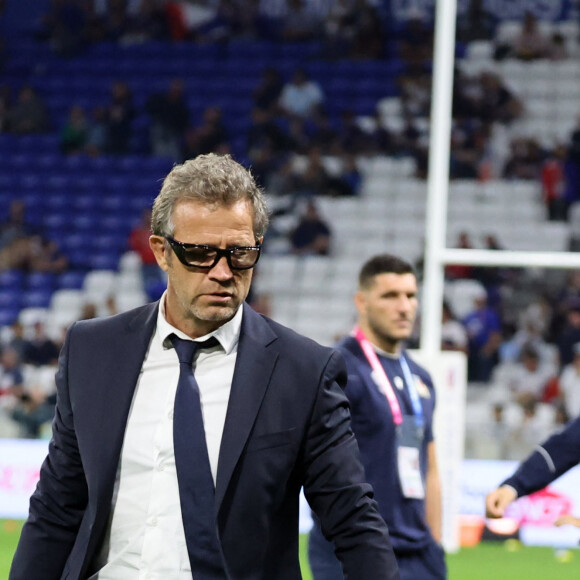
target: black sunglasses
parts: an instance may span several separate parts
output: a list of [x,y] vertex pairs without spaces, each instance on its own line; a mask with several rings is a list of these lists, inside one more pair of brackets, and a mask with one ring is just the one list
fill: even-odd
[[239,246],[223,249],[208,245],[200,244],[193,244],[180,242],[169,236],[165,236],[165,238],[171,246],[175,254],[182,264],[192,267],[209,270],[213,268],[223,256],[225,257],[231,270],[246,270],[254,267],[259,259],[261,251],[261,245],[240,247]]

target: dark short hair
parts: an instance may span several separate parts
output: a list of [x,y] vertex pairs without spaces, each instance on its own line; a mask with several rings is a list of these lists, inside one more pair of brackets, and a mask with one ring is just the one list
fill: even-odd
[[359,274],[359,288],[363,289],[368,288],[375,276],[382,274],[390,273],[402,275],[403,274],[411,274],[415,275],[415,271],[410,263],[396,256],[389,254],[382,254],[370,258],[362,267]]

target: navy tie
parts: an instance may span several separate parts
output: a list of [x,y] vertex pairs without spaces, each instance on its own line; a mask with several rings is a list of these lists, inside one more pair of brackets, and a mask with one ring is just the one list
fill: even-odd
[[227,578],[224,568],[217,532],[217,525],[214,501],[215,489],[210,467],[201,408],[199,388],[193,374],[192,365],[197,350],[214,347],[219,342],[213,337],[201,343],[182,339],[173,334],[170,338],[177,353],[180,364],[180,371],[174,407],[174,449],[179,488],[181,508],[188,552],[194,580],[223,580]]

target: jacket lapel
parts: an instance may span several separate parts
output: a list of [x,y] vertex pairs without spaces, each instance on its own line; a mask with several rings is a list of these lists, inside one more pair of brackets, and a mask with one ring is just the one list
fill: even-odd
[[146,353],[155,327],[158,303],[154,303],[143,308],[119,331],[118,335],[112,338],[109,353],[111,357],[111,364],[102,364],[103,373],[98,379],[101,384],[109,384],[117,386],[112,392],[115,396],[115,401],[109,401],[107,405],[106,420],[106,425],[101,425],[102,440],[98,443],[102,453],[101,462],[104,476],[99,480],[106,483],[106,487],[104,495],[107,499],[112,490],[112,482],[114,483],[124,437],[128,416],[136,386]]
[[261,317],[248,306],[244,304],[244,312],[235,368],[219,455],[216,489],[216,506],[218,511],[236,465],[245,446],[255,421],[263,399],[269,384],[274,367],[279,354],[271,345],[277,338],[273,331]]

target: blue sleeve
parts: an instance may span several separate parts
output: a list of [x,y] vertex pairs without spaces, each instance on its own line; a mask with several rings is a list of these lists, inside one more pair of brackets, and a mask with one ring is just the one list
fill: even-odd
[[526,495],[542,489],[547,485],[578,464],[580,460],[580,416],[566,426],[564,430],[552,436],[546,441],[523,462],[512,476],[502,483],[511,486],[517,491],[518,496]]

